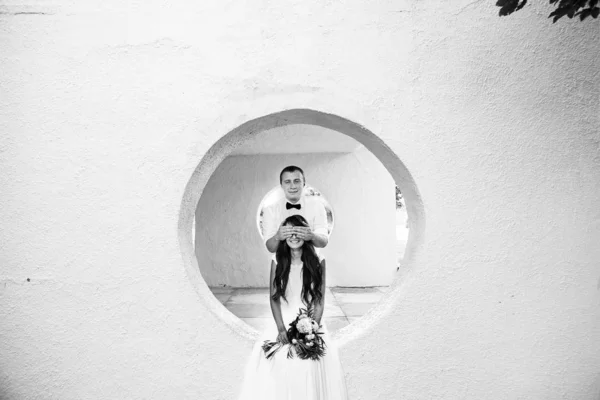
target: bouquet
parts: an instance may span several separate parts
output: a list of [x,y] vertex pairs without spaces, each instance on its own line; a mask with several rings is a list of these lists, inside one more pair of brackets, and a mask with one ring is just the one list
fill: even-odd
[[[318,360],[325,355],[325,343],[322,337],[323,333],[318,330],[322,327],[313,319],[313,311],[311,307],[307,309],[299,309],[298,315],[294,321],[290,323],[290,327],[287,331],[287,338],[290,343],[288,349],[287,358],[290,359],[297,355],[300,359],[307,360]],[[279,350],[285,345],[279,342],[266,340],[262,347],[267,359],[270,359]]]

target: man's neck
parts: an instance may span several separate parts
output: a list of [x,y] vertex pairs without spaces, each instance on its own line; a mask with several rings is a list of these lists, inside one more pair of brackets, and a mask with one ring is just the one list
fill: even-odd
[[296,200],[291,200],[287,198],[286,197],[286,201],[290,203],[291,204],[295,204],[300,203],[301,199],[301,197]]

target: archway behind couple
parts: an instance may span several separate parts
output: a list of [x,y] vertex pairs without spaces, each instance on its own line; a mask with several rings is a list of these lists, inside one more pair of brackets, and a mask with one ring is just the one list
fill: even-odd
[[[195,217],[195,252],[202,276],[214,295],[227,309],[257,330],[270,316],[267,293],[270,254],[265,249],[256,219],[265,196],[277,187],[279,171],[287,165],[300,165],[305,171],[308,185],[319,192],[329,203],[335,220],[335,227],[324,253],[328,261],[329,326],[335,329],[344,327],[358,319],[376,305],[394,281],[408,266],[404,259],[408,236],[407,205],[397,199],[397,187],[408,187],[409,195],[403,194],[403,198],[415,196],[414,185],[406,185],[411,176],[402,168],[402,179],[394,179],[384,164],[362,143],[339,128],[340,122],[344,122],[360,133],[372,135],[362,128],[341,118],[309,110],[291,110],[278,114],[264,117],[260,124],[265,128],[257,130],[255,124],[240,128],[237,144],[217,165],[207,182],[197,206]],[[397,157],[393,156],[387,163],[398,164]]]

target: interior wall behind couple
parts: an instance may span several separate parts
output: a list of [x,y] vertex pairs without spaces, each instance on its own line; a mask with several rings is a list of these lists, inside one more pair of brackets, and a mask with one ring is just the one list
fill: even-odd
[[213,174],[202,195],[196,214],[196,252],[203,276],[209,286],[264,287],[268,285],[268,280],[270,257],[258,233],[256,219],[258,207],[265,194],[279,183],[279,173],[286,165],[297,165],[305,170],[307,183],[320,191],[333,207],[335,223],[329,244],[323,252],[328,261],[328,286],[376,286],[390,284],[396,269],[395,207],[395,187],[393,179],[377,158],[363,147],[351,153],[264,154],[231,156],[225,159]]

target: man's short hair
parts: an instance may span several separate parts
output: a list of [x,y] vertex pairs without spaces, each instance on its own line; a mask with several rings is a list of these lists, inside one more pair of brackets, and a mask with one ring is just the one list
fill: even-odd
[[304,171],[299,167],[291,165],[292,166],[288,166],[283,169],[280,174],[280,185],[282,182],[282,178],[284,173],[289,172],[287,173],[292,173],[297,171],[300,172],[303,178],[305,184],[305,178]]

